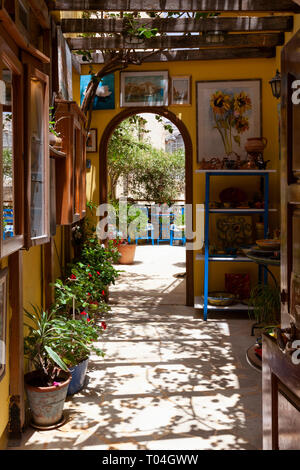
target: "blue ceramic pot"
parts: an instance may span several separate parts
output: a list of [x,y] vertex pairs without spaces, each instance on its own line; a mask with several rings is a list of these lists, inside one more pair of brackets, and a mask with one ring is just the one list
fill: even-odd
[[70,369],[71,374],[72,376],[71,381],[69,385],[67,395],[72,395],[79,392],[82,388],[83,388],[87,370],[88,364],[89,359],[86,359],[86,360],[75,366]]

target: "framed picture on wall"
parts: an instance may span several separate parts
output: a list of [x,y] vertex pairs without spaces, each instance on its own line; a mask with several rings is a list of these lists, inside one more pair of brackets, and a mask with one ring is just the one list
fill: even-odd
[[261,90],[261,79],[250,79],[248,80],[204,81],[196,82],[197,100],[197,128],[198,162],[214,158],[218,158],[222,160],[226,156],[230,159],[239,155],[242,160],[246,160],[247,154],[245,147],[247,139],[262,136],[262,113]]
[[7,313],[7,284],[8,268],[0,271],[0,380],[4,376],[5,372],[6,360],[6,335]]
[[[93,105],[93,110],[110,110],[115,109],[115,90],[114,73],[106,75],[102,78],[97,89],[96,94]],[[93,76],[89,75],[81,75],[80,80],[80,86],[81,104],[82,104],[88,84],[89,84]]]
[[169,82],[168,71],[159,71],[157,72],[121,72],[120,77],[120,106],[123,107],[148,106],[168,106],[168,88]]
[[175,76],[171,78],[171,105],[191,105],[191,76],[187,75],[188,76]]
[[90,153],[97,152],[97,129],[90,129],[89,133],[87,138],[86,151]]

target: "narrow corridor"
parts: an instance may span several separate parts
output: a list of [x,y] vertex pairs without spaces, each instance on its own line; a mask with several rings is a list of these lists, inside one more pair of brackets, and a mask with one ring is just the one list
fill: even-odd
[[119,267],[125,271],[110,294],[112,314],[101,343],[106,353],[104,360],[92,356],[90,362],[87,386],[82,392],[67,400],[65,407],[67,423],[59,429],[46,432],[38,432],[28,428],[24,435],[22,449],[84,449],[95,450],[118,449],[210,450],[225,449],[261,449],[261,375],[248,365],[244,354],[253,341],[250,334],[251,323],[245,313],[241,316],[227,314],[226,320],[221,313],[206,323],[202,321],[200,313],[192,308],[185,307],[185,281],[182,275],[185,270],[185,251],[183,247],[155,246],[141,246],[137,248],[135,265]]

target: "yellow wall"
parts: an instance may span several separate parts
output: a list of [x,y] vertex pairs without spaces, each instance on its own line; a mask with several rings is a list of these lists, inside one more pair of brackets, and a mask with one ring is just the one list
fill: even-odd
[[[29,251],[23,250],[23,284],[24,308],[31,310],[31,303],[39,306],[43,305],[45,288],[42,282],[42,246],[32,247]],[[11,317],[11,312],[8,304],[7,335],[7,364],[5,376],[0,383],[0,450],[6,447],[6,431],[9,415],[9,380],[10,376],[9,371],[9,320]],[[57,248],[58,256],[57,257],[56,250],[54,250],[54,279],[61,276],[60,264],[58,260],[58,257],[62,258],[61,235],[62,231],[62,227],[57,227],[57,233],[54,239]],[[7,266],[7,259],[1,261],[1,269]],[[27,366],[25,363],[25,370]]]
[[[5,374],[3,378],[0,382],[0,449],[5,448],[6,444],[6,427],[8,422],[9,412],[9,385],[10,381],[9,360],[9,324],[11,316],[11,312],[9,306],[8,308],[6,323],[6,361],[7,361]],[[1,269],[7,268],[7,259],[1,261]],[[9,278],[7,281],[9,282]]]
[[[274,76],[276,69],[276,58],[272,59],[260,59],[217,61],[154,63],[138,66],[132,66],[127,70],[169,70],[169,75],[192,74],[192,105],[187,107],[169,106],[169,109],[183,121],[191,135],[193,147],[194,183],[194,204],[203,203],[204,199],[204,175],[195,175],[195,170],[200,167],[197,163],[196,126],[196,81],[215,80],[246,79],[262,78],[263,134],[268,139],[269,143],[265,153],[265,158],[271,161],[270,168],[279,169],[279,163],[277,102],[272,95],[268,81]],[[91,127],[98,129],[98,144],[105,128],[113,117],[121,111],[119,104],[119,73],[115,73],[116,109],[105,111],[94,111]],[[212,189],[211,200],[218,200],[218,195],[221,189],[234,185],[246,186],[251,194],[258,190],[258,180],[249,177],[237,180],[236,178],[216,179]],[[87,176],[87,197],[95,202],[99,201],[99,154],[87,154],[92,161],[92,167]],[[244,272],[245,265],[218,263],[218,269],[213,265],[211,271],[211,287],[217,289],[224,289],[224,272]],[[203,263],[195,260],[195,295],[202,294]],[[278,206],[279,198],[278,188],[279,184],[279,175],[271,176],[271,198],[272,204]],[[79,102],[79,78],[77,75],[74,79],[74,99]],[[271,215],[271,227],[275,229],[278,225],[277,216]],[[257,269],[253,265],[250,269],[255,281]],[[81,74],[88,74],[88,66],[84,66]],[[100,69],[94,66],[94,72]]]
[[[270,141],[265,153],[266,159],[270,159],[272,168],[279,169],[278,152],[278,137],[277,102],[272,96],[268,81],[274,76],[276,68],[280,63],[280,48],[275,59],[261,59],[218,61],[156,63],[146,64],[140,67],[131,67],[127,70],[168,70],[170,75],[185,74],[191,74],[193,79],[192,88],[192,107],[170,106],[170,110],[177,114],[183,121],[190,133],[193,142],[194,156],[194,171],[198,168],[196,157],[196,88],[195,81],[200,80],[220,80],[262,78],[263,130],[263,134]],[[41,305],[43,300],[41,272],[41,265],[42,247],[35,247],[28,251],[24,251],[24,307],[29,308],[31,303]],[[5,448],[5,431],[8,421],[9,387],[9,362],[8,360],[6,374],[0,384],[0,449]],[[116,109],[109,111],[95,111],[93,115],[92,126],[98,129],[98,144],[105,128],[111,119],[121,111],[119,104],[119,74],[116,74]],[[87,154],[92,161],[92,167],[87,176],[87,199],[97,202],[99,198],[99,154]],[[213,265],[211,271],[211,288],[222,289],[224,285],[224,273],[230,271],[243,271],[244,267],[236,264],[224,264],[218,263],[218,269]],[[194,204],[204,202],[204,177],[194,173]],[[202,293],[203,263],[195,261],[195,295]],[[278,205],[279,199],[279,174],[271,179],[271,200],[274,205]],[[212,193],[218,195],[221,189],[231,185],[230,179],[224,181],[216,181]],[[61,259],[62,229],[58,228],[55,239],[58,255]],[[74,74],[74,99],[79,103],[79,76]],[[60,266],[55,250],[55,277],[60,276]],[[276,215],[271,215],[271,225],[274,229],[278,224],[278,219]],[[300,28],[300,14],[295,17],[295,31]],[[7,328],[7,357],[9,360],[9,328]],[[254,181],[250,178],[247,184],[250,192]],[[8,264],[6,259],[1,262],[2,269]],[[250,266],[254,278],[256,270],[255,266]],[[88,74],[88,67],[83,67],[83,74]],[[286,40],[289,40],[292,34],[286,34]],[[9,326],[10,311],[8,307],[8,324]],[[244,179],[240,184],[244,186]]]

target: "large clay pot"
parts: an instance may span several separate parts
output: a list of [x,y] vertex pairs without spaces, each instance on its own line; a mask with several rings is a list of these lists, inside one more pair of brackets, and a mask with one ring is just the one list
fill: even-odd
[[251,138],[247,139],[247,141],[245,145],[245,150],[249,153],[262,153],[267,145],[268,142],[266,138],[262,137],[254,137],[256,138]]
[[45,428],[57,424],[59,424],[62,418],[63,409],[69,384],[71,380],[71,374],[63,371],[60,372],[59,376],[61,381],[58,386],[46,387],[40,387],[31,385],[39,376],[38,370],[25,374],[25,386],[29,404],[32,414],[34,424]]
[[136,245],[125,244],[119,246],[118,249],[121,255],[119,259],[119,263],[122,264],[128,265],[133,264],[135,255],[136,247]]

